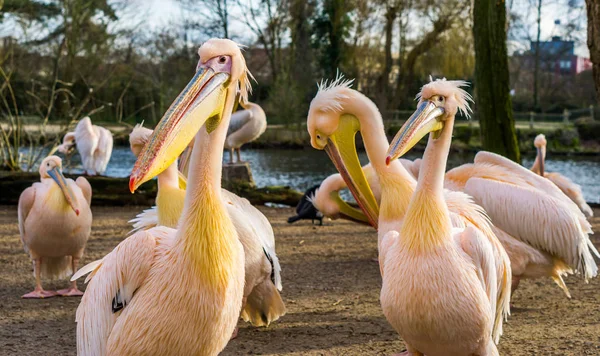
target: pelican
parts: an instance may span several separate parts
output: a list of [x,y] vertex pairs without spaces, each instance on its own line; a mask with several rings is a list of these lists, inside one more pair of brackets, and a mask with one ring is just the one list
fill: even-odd
[[593,211],[589,205],[586,202],[580,186],[559,173],[545,171],[545,166],[546,148],[547,142],[545,137],[543,134],[539,134],[534,141],[534,146],[536,147],[537,153],[535,161],[531,169],[531,171],[550,180],[568,197],[575,203],[586,217],[589,218],[593,217]]
[[[223,204],[235,226],[239,238],[244,248],[245,260],[245,273],[244,302],[242,306],[242,318],[254,326],[266,326],[285,314],[285,306],[279,292],[282,288],[281,281],[281,268],[275,250],[275,240],[273,230],[266,217],[246,200],[222,188]],[[155,226],[164,226],[176,229],[184,206],[185,188],[181,188],[181,178],[177,170],[176,160],[157,177],[158,183],[158,190],[156,200],[156,206],[143,212],[134,221],[134,231],[148,229]],[[138,156],[151,137],[152,130],[137,125],[130,134],[130,146],[133,153]]]
[[122,242],[103,259],[82,272],[91,272],[91,280],[76,314],[78,353],[84,355],[123,355],[136,354],[159,355],[216,355],[225,347],[236,325],[241,309],[244,290],[244,251],[234,225],[223,203],[221,188],[221,169],[224,143],[237,92],[245,102],[251,85],[245,62],[237,43],[224,39],[210,39],[199,48],[200,59],[195,76],[176,99],[158,125],[137,161],[130,178],[130,190],[132,191],[171,165],[195,135],[183,212],[176,230],[165,227],[157,227],[136,233]]
[[[365,224],[369,224],[368,219],[360,209],[356,209],[351,206],[342,199],[339,194],[340,190],[348,188],[341,174],[337,173],[326,178],[318,189],[311,198],[313,205],[327,217],[333,220],[341,218]],[[377,174],[369,163],[362,168],[369,185],[378,204],[380,203],[381,197],[381,190]],[[399,161],[415,180],[418,176],[419,165],[417,160],[413,161],[401,158]]]
[[90,117],[84,117],[77,125],[74,132],[68,132],[63,139],[63,143],[57,148],[59,152],[70,155],[75,145],[80,153],[85,174],[95,175],[104,173],[111,156],[113,145],[113,138],[111,132],[105,128],[92,124]]
[[311,220],[314,225],[314,220],[318,220],[321,226],[323,225],[323,215],[313,204],[311,200],[316,192],[320,185],[316,185],[306,190],[296,207],[296,215],[289,217],[287,221],[290,224],[303,219],[307,220]]
[[62,173],[62,160],[56,156],[49,156],[44,159],[39,168],[40,182],[33,185],[22,192],[18,205],[18,215],[20,235],[26,252],[30,255],[33,262],[33,269],[36,282],[35,290],[22,296],[24,298],[45,298],[57,295],[66,296],[79,296],[83,294],[77,287],[76,282],[72,282],[70,287],[53,292],[44,290],[41,285],[41,276],[52,278],[62,278],[69,275],[77,270],[78,263],[82,256],[91,231],[92,215],[90,208],[92,190],[86,178],[80,177],[75,181],[65,178]]
[[[329,85],[321,84],[317,95],[311,103],[307,123],[313,148],[326,150],[369,220],[378,230],[379,265],[383,280],[381,295],[382,308],[388,320],[407,342],[408,354],[417,355],[417,351],[432,355],[463,354],[497,354],[496,345],[502,332],[502,321],[509,311],[510,289],[510,263],[481,208],[473,203],[468,196],[459,192],[445,192],[436,185],[437,177],[445,168],[445,155],[434,163],[430,157],[438,148],[430,147],[426,159],[431,164],[421,164],[419,175],[421,179],[418,186],[413,176],[396,160],[388,160],[388,145],[381,116],[374,103],[358,92],[350,89],[351,82],[339,77]],[[353,137],[360,130],[369,160],[379,179],[381,191],[381,206],[380,210],[359,163]],[[427,199],[423,185],[431,186],[432,199]]]
[[264,133],[267,127],[266,115],[261,107],[255,103],[247,102],[241,102],[240,105],[245,109],[236,112],[232,114],[224,147],[230,150],[230,164],[234,163],[233,154],[235,149],[237,154],[237,162],[241,162],[240,151],[241,146],[247,143],[254,141]]
[[[465,192],[474,198],[475,202],[485,209],[493,224],[493,229],[505,248],[510,258],[512,270],[512,291],[516,290],[521,279],[551,277],[569,298],[570,294],[562,276],[574,272],[581,273],[586,281],[596,275],[598,270],[592,254],[599,254],[587,235],[593,232],[589,223],[574,203],[567,197],[550,181],[503,157],[492,153],[481,151],[476,156],[473,164],[466,164],[455,168],[447,172],[445,178],[445,187],[452,190]],[[401,145],[406,151],[431,130],[436,135],[455,118],[446,110],[445,114],[422,116],[418,126],[413,126],[413,134],[402,136],[400,132],[391,145]],[[462,96],[462,90],[451,81],[437,80],[428,85],[432,88],[436,98],[446,101]],[[409,144],[401,141],[410,139]]]

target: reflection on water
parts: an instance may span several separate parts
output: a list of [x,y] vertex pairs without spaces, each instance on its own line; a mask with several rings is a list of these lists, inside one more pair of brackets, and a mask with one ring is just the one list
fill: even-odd
[[[249,161],[251,165],[254,178],[258,186],[275,185],[286,185],[298,190],[303,191],[312,186],[319,183],[330,174],[336,173],[335,168],[324,151],[319,151],[309,148],[302,150],[276,149],[248,149],[242,150],[242,159]],[[550,172],[560,172],[582,186],[587,202],[600,202],[600,156],[587,157],[550,157],[546,162],[546,170]],[[135,158],[128,147],[115,147],[110,161],[108,165],[106,175],[117,177],[124,177],[128,176],[135,161]],[[468,162],[472,162],[474,156],[470,154],[465,155],[451,154],[448,161],[449,168]],[[72,167],[67,170],[73,173],[82,173],[79,154],[74,154],[71,160]],[[527,168],[533,164],[533,157],[528,157],[522,161]],[[365,165],[368,161],[365,153],[360,152],[360,161]],[[413,159],[420,157],[421,153],[409,153],[406,158]],[[227,159],[229,154],[225,153],[223,158]]]

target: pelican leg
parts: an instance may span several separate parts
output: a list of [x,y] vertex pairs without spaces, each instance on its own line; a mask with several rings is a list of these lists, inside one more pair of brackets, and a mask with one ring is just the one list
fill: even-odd
[[[76,281],[72,281],[70,287],[66,289],[61,289],[56,292],[58,295],[67,297],[70,296],[82,296],[84,292],[82,292],[78,289]],[[72,257],[72,270],[74,274],[77,270],[77,268],[79,260],[78,258]]]
[[241,159],[241,157],[240,148],[237,148],[237,161],[238,163],[243,162]]
[[511,282],[511,295],[517,289],[520,282],[520,276],[514,276],[513,274]]
[[41,258],[37,258],[33,260],[33,264],[34,272],[36,280],[36,285],[34,291],[33,291],[22,296],[22,298],[27,299],[33,299],[48,298],[56,296],[56,293],[51,291],[46,291],[42,288],[41,283],[41,276],[40,278],[41,270]]
[[231,148],[230,151],[230,158],[229,163],[232,164],[234,163],[233,157],[234,155],[234,148]]
[[[238,326],[236,326],[231,336],[230,340],[237,338],[239,329]],[[247,297],[245,296],[244,295],[242,302],[241,312],[240,313],[244,310],[247,300]]]

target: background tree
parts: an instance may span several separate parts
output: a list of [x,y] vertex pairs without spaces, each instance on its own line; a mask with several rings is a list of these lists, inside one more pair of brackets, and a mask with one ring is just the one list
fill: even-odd
[[591,60],[593,64],[593,74],[598,102],[600,102],[600,3],[596,0],[586,0],[586,6],[588,19],[587,40],[587,44],[589,48]]
[[506,3],[493,0],[474,0],[473,16],[474,20],[473,29],[476,62],[475,69],[475,78],[476,108],[479,120],[483,147],[486,150],[498,153],[519,163],[521,158],[515,129],[510,92],[509,75],[506,39]]

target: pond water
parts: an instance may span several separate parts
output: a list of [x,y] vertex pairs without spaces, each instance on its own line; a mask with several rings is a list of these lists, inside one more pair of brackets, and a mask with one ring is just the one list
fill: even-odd
[[[286,185],[298,190],[303,191],[315,184],[319,184],[327,176],[336,172],[335,168],[327,156],[325,152],[311,149],[298,150],[284,149],[244,149],[241,158],[250,162],[257,186],[276,185]],[[573,157],[549,157],[546,162],[546,170],[550,172],[560,172],[582,186],[587,202],[600,202],[600,154],[599,156]],[[135,158],[128,147],[115,147],[105,175],[117,177],[124,177],[128,176],[135,162]],[[473,158],[472,154],[463,155],[451,154],[448,162],[449,168],[468,162],[472,162]],[[73,173],[81,173],[79,155],[75,153],[71,160],[71,167],[66,170]],[[525,157],[522,163],[527,167],[531,167],[534,157]],[[359,155],[362,163],[366,164],[368,160],[366,154],[362,151]],[[413,159],[421,157],[421,153],[409,153],[406,158]],[[228,160],[228,152],[223,156]]]

